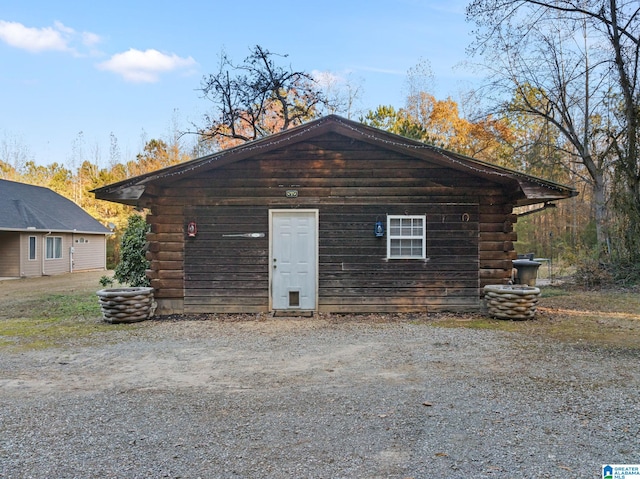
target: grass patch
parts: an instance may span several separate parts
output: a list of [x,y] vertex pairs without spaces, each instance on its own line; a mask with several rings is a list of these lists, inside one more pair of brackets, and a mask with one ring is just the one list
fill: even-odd
[[567,296],[571,295],[571,292],[565,288],[558,287],[552,286],[546,286],[544,287],[540,287],[541,293],[541,297],[546,298]]
[[56,318],[82,317],[97,318],[101,317],[100,307],[95,295],[90,296],[83,293],[77,294],[47,294],[41,300],[41,308],[35,307],[34,311],[38,316]]
[[636,291],[587,291],[578,289],[554,287],[541,288],[541,295],[536,315],[533,320],[518,321],[500,320],[482,314],[462,315],[441,314],[434,317],[436,324],[445,327],[463,327],[476,329],[502,331],[524,334],[531,336],[588,346],[640,351],[640,294]]
[[99,335],[132,326],[130,325],[113,325],[103,321],[96,295],[84,292],[72,292],[67,294],[62,293],[52,294],[47,293],[21,301],[13,297],[0,314],[0,348],[13,351],[37,350],[72,345],[88,345]]
[[61,347],[72,344],[90,344],[89,339],[96,334],[113,330],[113,326],[96,320],[90,320],[79,318],[48,318],[44,319],[13,319],[0,321],[0,343],[3,347],[18,351],[45,349],[53,347]]

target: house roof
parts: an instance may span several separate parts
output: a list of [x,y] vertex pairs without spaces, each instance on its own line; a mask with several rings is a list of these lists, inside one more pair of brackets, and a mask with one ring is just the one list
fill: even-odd
[[0,231],[43,231],[60,233],[69,232],[88,234],[111,234],[110,230],[103,225],[70,200],[47,188],[5,180],[0,180]]
[[520,206],[543,203],[577,196],[577,191],[570,187],[468,157],[417,141],[400,136],[334,115],[330,115],[284,131],[222,151],[138,176],[93,190],[97,198],[136,206],[147,185],[166,185],[178,180],[194,176],[203,171],[215,168],[248,158],[259,152],[266,152],[331,133],[338,134],[410,156],[457,170],[501,184],[513,192],[515,205]]

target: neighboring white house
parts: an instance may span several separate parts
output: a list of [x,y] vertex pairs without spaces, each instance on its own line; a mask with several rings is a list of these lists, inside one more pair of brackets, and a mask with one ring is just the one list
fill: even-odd
[[112,232],[71,201],[47,188],[0,179],[0,277],[28,277],[58,274],[79,271],[106,269],[106,237]]

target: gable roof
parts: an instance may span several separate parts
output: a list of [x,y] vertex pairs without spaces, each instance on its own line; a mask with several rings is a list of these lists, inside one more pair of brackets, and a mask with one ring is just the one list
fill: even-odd
[[513,193],[516,207],[570,198],[577,195],[577,191],[573,188],[478,160],[414,140],[403,137],[334,115],[330,115],[293,128],[216,153],[134,177],[93,190],[97,198],[136,206],[147,185],[166,185],[178,180],[194,176],[203,171],[212,169],[251,157],[255,153],[269,151],[331,133],[335,133],[356,140],[375,145],[380,148],[392,150],[412,157],[464,172],[503,185]]
[[109,234],[112,232],[96,220],[73,202],[47,188],[6,180],[0,180],[0,231],[43,231],[60,233],[69,232],[89,234]]

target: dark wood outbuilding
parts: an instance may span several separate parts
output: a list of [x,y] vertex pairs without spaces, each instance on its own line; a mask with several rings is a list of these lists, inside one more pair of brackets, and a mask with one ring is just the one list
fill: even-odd
[[160,313],[267,312],[400,312],[480,309],[483,285],[505,283],[511,275],[515,240],[513,208],[568,198],[577,195],[574,189],[473,159],[335,116],[328,116],[290,130],[211,155],[97,189],[96,198],[148,208],[150,276]]

